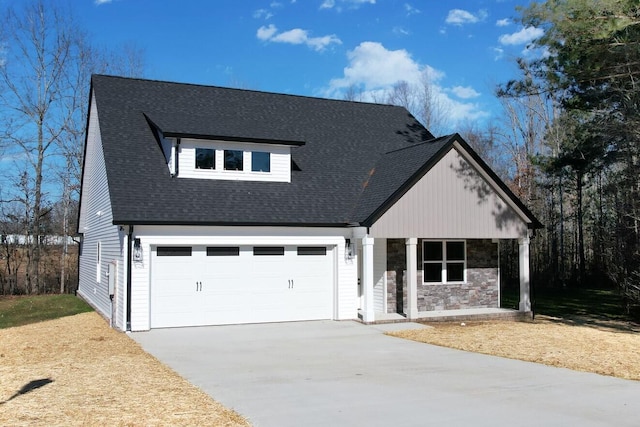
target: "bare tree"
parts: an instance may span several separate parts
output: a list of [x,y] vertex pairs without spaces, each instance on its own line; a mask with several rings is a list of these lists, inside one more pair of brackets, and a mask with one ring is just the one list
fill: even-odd
[[[8,8],[4,14],[0,28],[0,45],[5,47],[0,69],[0,141],[5,141],[13,149],[9,154],[25,165],[16,169],[24,172],[29,185],[29,208],[26,247],[27,260],[26,285],[28,293],[36,293],[43,289],[39,268],[44,219],[53,201],[60,193],[65,209],[63,234],[65,238],[70,234],[68,213],[72,200],[78,198],[90,81],[93,72],[110,72],[126,76],[141,75],[144,66],[142,52],[133,44],[127,44],[117,51],[110,52],[94,48],[89,41],[89,37],[74,20],[72,13],[56,2],[49,0],[33,0],[28,3]],[[62,275],[60,289],[64,291],[65,278],[64,267],[65,252],[61,263]]]

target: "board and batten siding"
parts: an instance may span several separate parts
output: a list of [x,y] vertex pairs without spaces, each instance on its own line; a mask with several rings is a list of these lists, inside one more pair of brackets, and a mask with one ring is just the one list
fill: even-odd
[[[213,141],[207,141],[187,139],[182,139],[179,148],[179,166],[178,177],[185,178],[228,180],[263,181],[276,182],[290,182],[291,172],[290,147],[267,144],[253,144],[237,142]],[[208,148],[216,150],[215,163],[215,170],[195,169],[195,148]],[[242,150],[244,171],[224,170],[224,161],[223,150]],[[251,155],[253,151],[270,153],[270,172],[251,172]]]
[[518,238],[526,234],[527,224],[516,211],[478,171],[456,148],[453,148],[435,165],[387,211],[370,227],[372,237],[401,238],[405,237],[463,239],[478,238]]
[[[79,226],[79,231],[82,235],[82,248],[79,260],[79,281],[78,294],[89,303],[106,318],[111,319],[114,310],[108,288],[109,279],[107,274],[110,262],[116,264],[117,277],[116,282],[115,312],[117,313],[114,324],[118,329],[125,329],[124,321],[125,299],[125,266],[123,262],[123,252],[125,248],[126,236],[118,227],[112,224],[113,220],[104,158],[95,98],[92,95],[86,147]],[[98,243],[100,247],[100,265],[98,265]]]
[[142,250],[142,261],[132,261],[131,331],[144,331],[150,329],[151,293],[151,262],[152,246],[215,246],[294,245],[327,246],[333,254],[332,258],[334,266],[333,301],[334,306],[333,315],[335,320],[357,319],[357,259],[348,260],[345,256],[345,238],[350,236],[351,230],[338,228],[332,229],[313,228],[267,227],[167,226],[148,226],[140,225],[135,227],[133,238],[140,238]]

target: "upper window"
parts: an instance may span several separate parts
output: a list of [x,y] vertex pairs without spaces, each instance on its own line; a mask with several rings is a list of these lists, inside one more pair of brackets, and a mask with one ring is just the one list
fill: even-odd
[[224,170],[243,170],[243,151],[239,150],[224,150]]
[[464,241],[423,241],[423,278],[424,282],[442,283],[451,282],[462,282],[465,280],[466,260],[466,246]]
[[270,153],[266,152],[252,152],[251,158],[252,166],[252,172],[270,172]]
[[196,169],[215,169],[215,150],[207,148],[196,148],[195,165]]

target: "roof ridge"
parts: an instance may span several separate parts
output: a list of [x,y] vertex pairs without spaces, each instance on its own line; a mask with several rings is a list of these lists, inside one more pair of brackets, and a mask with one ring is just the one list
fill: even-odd
[[455,133],[453,134],[447,135],[429,139],[418,143],[392,150],[384,153],[384,155],[415,148],[426,144],[438,142],[445,139],[452,138],[459,134]]
[[102,77],[125,80],[142,82],[161,83],[173,85],[221,89],[233,91],[258,93],[260,94],[284,96],[298,98],[309,99],[317,101],[322,101],[347,103],[395,108],[399,108],[408,111],[405,107],[391,104],[361,101],[348,100],[322,97],[308,95],[292,94],[254,89],[247,89],[208,84],[171,81],[167,80],[143,78],[139,77],[128,77],[115,75],[96,73],[91,76],[94,77]]

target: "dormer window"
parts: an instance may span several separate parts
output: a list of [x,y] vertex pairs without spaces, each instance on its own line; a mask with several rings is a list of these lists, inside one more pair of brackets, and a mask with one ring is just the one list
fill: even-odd
[[224,150],[224,170],[236,170],[240,171],[243,170],[243,151],[239,150]]
[[270,153],[266,152],[252,151],[251,156],[252,172],[270,172]]
[[215,150],[207,148],[195,148],[195,169],[215,169]]
[[[190,138],[185,138],[172,141],[171,160],[167,163],[171,170],[172,165],[176,165],[176,176],[180,178],[245,181],[282,182],[291,182],[291,147],[296,145],[255,142],[213,140],[206,140]],[[181,165],[178,171],[177,164]]]

